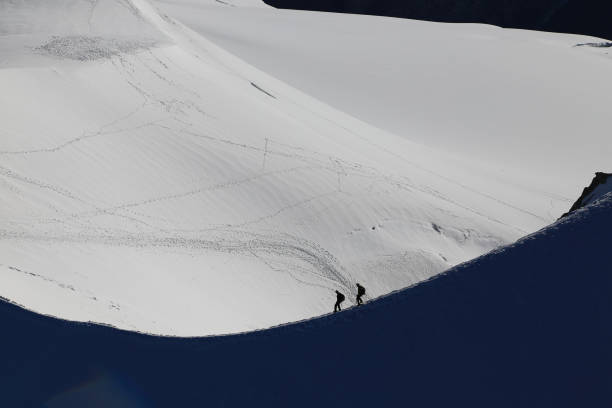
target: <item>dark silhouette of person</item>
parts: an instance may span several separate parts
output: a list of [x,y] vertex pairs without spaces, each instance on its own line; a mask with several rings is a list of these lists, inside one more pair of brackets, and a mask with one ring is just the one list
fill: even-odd
[[357,300],[357,305],[362,305],[363,303],[362,299],[361,299],[363,295],[365,295],[366,292],[365,287],[364,287],[358,283],[356,285],[358,290],[357,293],[356,302]]
[[337,311],[341,311],[341,303],[345,300],[345,296],[343,294],[336,290],[337,300],[334,307],[334,313]]

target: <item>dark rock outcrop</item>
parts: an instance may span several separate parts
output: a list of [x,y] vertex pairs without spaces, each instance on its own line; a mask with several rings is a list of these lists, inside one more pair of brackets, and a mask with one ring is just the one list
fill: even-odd
[[504,27],[591,35],[612,40],[612,26],[609,22],[612,14],[612,2],[591,0],[442,0],[276,0],[265,0],[268,4],[279,8],[283,8],[376,15],[445,22],[470,23],[485,23]]
[[593,201],[600,197],[592,197],[592,195],[597,189],[600,186],[607,184],[612,174],[610,173],[596,172],[595,176],[590,185],[583,190],[583,192],[576,202],[573,204],[569,211],[561,216],[561,219],[565,217],[576,210],[583,207]]

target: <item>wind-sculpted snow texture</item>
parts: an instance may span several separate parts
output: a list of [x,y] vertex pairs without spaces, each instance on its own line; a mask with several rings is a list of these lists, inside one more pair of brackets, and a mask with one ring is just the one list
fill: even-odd
[[112,39],[107,39],[100,37],[74,36],[67,36],[65,37],[54,37],[47,43],[36,48],[37,51],[62,58],[69,58],[83,61],[103,58],[107,58],[124,53],[132,53],[140,50],[150,48],[156,44],[151,41],[123,41]]
[[324,407],[377,406],[540,408],[609,407],[612,400],[612,274],[609,267],[609,235],[612,228],[612,192],[597,202],[578,210],[562,220],[511,245],[457,267],[429,281],[342,313],[263,331],[230,336],[186,339],[148,336],[96,325],[74,323],[41,316],[5,302],[0,304],[3,332],[0,353],[2,364],[0,406],[91,407],[208,406]]
[[[334,290],[341,290],[353,302],[358,281],[375,297],[428,278],[456,264],[510,242],[552,221],[567,204],[561,196],[497,174],[480,162],[448,155],[378,130],[284,84],[225,52],[143,0],[51,1],[1,2],[0,7],[0,108],[2,123],[0,143],[0,266],[0,295],[38,311],[74,320],[103,322],[127,329],[163,334],[190,335],[225,333],[266,327],[325,313],[332,307]],[[236,1],[233,7],[215,2],[225,10],[267,11],[260,2]]]
[[[333,306],[335,289],[346,293],[348,305],[355,299],[355,282],[365,285],[373,298],[428,278],[456,264],[513,241],[555,219],[555,207],[564,201],[544,193],[532,194],[532,187],[500,178],[479,163],[435,151],[370,126],[296,90],[236,58],[142,0],[31,0],[0,3],[0,295],[36,311],[78,321],[95,321],[137,331],[177,335],[219,334],[261,328],[327,313]],[[214,4],[228,10],[266,11],[262,2],[232,1]]]

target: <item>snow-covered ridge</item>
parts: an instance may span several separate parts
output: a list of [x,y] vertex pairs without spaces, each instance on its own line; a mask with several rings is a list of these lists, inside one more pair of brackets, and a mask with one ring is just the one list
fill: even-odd
[[600,172],[597,172],[590,185],[585,187],[581,195],[572,206],[568,212],[563,215],[564,217],[582,207],[589,205],[602,197],[606,194],[612,191],[612,174]]
[[[302,93],[245,63],[142,0],[54,1],[3,2],[0,17],[0,121],[0,296],[40,312],[74,320],[100,322],[131,330],[170,335],[206,335],[257,329],[327,313],[333,305],[333,290],[342,290],[352,302],[357,281],[365,285],[372,298],[417,282],[513,240],[554,220],[557,198],[531,200],[529,187],[500,180],[479,164],[442,153],[379,130]],[[123,41],[137,42],[138,47],[122,47]]]
[[[2,406],[42,405],[67,407],[98,404],[106,406],[176,405],[301,407],[369,405],[391,407],[409,402],[423,407],[464,406],[488,408],[492,405],[503,408],[540,406],[570,408],[578,406],[606,407],[610,399],[610,375],[612,327],[608,323],[612,316],[612,278],[606,256],[610,243],[602,238],[612,229],[612,192],[597,201],[518,242],[461,265],[429,281],[350,310],[299,323],[251,333],[207,338],[168,338],[131,333],[93,324],[78,324],[42,316],[0,301],[0,316],[5,330],[0,354],[7,369],[0,374],[4,387],[0,400]],[[54,378],[46,383],[39,378]]]

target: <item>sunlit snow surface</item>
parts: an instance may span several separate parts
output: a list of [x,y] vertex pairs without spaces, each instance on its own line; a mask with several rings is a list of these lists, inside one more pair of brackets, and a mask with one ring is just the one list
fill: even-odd
[[[326,104],[334,101],[312,98],[238,59],[143,0],[33,0],[0,4],[0,295],[37,311],[76,320],[104,322],[123,328],[162,334],[199,335],[250,330],[325,313],[332,308],[336,288],[353,300],[356,281],[366,285],[370,298],[412,284],[515,239],[552,221],[570,205],[553,184],[547,191],[544,181],[492,171],[490,165],[413,143],[409,139],[422,141],[420,127],[402,137],[379,130]],[[237,2],[234,7],[217,3],[218,7],[236,10],[250,2]],[[274,11],[254,2],[251,12]],[[610,64],[598,54],[592,64]],[[507,121],[521,120],[508,113]]]
[[[608,43],[604,40],[586,36],[504,29],[485,24],[447,24],[393,18],[261,8],[253,9],[225,7],[213,0],[155,0],[161,9],[224,48],[266,72],[346,113],[402,137],[492,165],[505,178],[516,179],[522,186],[532,182],[538,191],[552,192],[573,200],[593,172],[612,170],[609,107],[612,103],[612,82],[606,79],[612,67],[612,49],[596,46]],[[503,197],[511,202],[516,198],[509,194]]]

